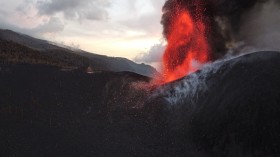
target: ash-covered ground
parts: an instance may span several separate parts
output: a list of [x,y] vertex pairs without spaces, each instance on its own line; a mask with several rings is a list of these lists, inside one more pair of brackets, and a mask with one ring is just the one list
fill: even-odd
[[62,71],[56,67],[40,65],[16,64],[11,65],[5,64],[0,64],[0,121],[1,125],[0,132],[0,156],[116,156],[141,156],[203,156],[207,157],[218,156],[279,156],[280,152],[280,61],[280,52],[258,52],[217,62],[205,66],[200,70],[181,79],[161,86],[152,85],[150,78],[129,72],[101,72],[89,74],[79,69],[68,71]]

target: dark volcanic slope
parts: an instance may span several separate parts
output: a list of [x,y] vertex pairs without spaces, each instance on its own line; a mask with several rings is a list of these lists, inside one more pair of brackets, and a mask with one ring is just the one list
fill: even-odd
[[[133,111],[137,104],[137,100],[143,100],[146,93],[145,91],[136,91],[131,85],[132,82],[146,82],[150,79],[130,72],[113,73],[111,72],[103,72],[91,74],[87,74],[81,71],[77,70],[66,72],[60,71],[59,68],[49,66],[29,65],[0,65],[0,122],[1,126],[0,131],[0,156],[96,156],[110,156],[117,153],[124,153],[126,148],[126,144],[139,145],[132,135],[127,135],[126,130],[130,134],[134,134],[133,127],[130,127],[133,120],[125,117],[135,118],[136,114],[130,115]],[[129,92],[135,93],[129,98]],[[133,104],[129,101],[133,99]]]
[[0,121],[1,125],[0,132],[0,156],[116,156],[150,156],[205,156],[209,157],[224,156],[279,156],[280,152],[280,106],[280,54],[275,52],[259,52],[229,60],[212,64],[193,74],[175,82],[163,86],[152,91],[147,88],[148,78],[135,74],[126,72],[118,73],[106,72],[87,74],[78,70],[66,72],[50,66],[18,65],[0,65]]
[[13,64],[26,63],[33,64],[50,65],[59,67],[64,68],[73,68],[76,66],[71,61],[63,60],[59,60],[55,58],[41,53],[36,50],[30,48],[16,43],[15,42],[2,40],[0,38],[0,62],[3,64]]
[[169,141],[178,144],[177,148],[183,152],[181,156],[185,153],[192,153],[196,155],[209,156],[279,156],[280,152],[280,60],[280,53],[276,52],[259,52],[239,57],[228,61],[224,61],[213,64],[183,79],[160,88],[160,92],[159,97],[163,98],[168,110],[166,114],[169,121],[169,128],[171,128],[171,133],[176,136],[174,141]]
[[[14,32],[10,30],[4,30],[0,29],[0,47],[3,42],[9,43],[10,48],[11,50],[15,43],[23,47],[26,47],[34,51],[41,52],[41,54],[62,62],[66,62],[71,63],[72,66],[80,67],[83,66],[91,66],[95,69],[98,70],[113,71],[117,72],[124,71],[128,71],[136,73],[147,76],[153,76],[158,73],[154,68],[148,65],[142,64],[138,64],[129,60],[124,58],[114,57],[110,57],[102,55],[99,55],[80,50],[75,50],[65,46],[58,46],[53,44],[48,41],[34,38],[27,35],[22,34]],[[1,56],[2,51],[0,51]]]

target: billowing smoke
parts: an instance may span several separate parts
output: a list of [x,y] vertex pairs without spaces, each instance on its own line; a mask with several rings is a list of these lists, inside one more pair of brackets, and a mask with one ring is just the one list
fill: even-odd
[[[280,7],[280,1],[274,0],[201,0],[167,0],[163,8],[162,24],[164,28],[163,33],[164,37],[168,39],[168,35],[170,34],[171,30],[170,30],[173,20],[177,13],[176,10],[181,9],[185,9],[190,12],[194,19],[203,17],[203,20],[207,27],[206,37],[211,48],[211,54],[212,60],[214,60],[222,57],[228,53],[240,53],[242,49],[250,47],[255,48],[258,50],[263,49],[268,49],[273,50],[280,49],[279,43],[274,43],[279,41],[280,34],[276,35],[280,30],[279,26],[280,20],[278,16],[280,12],[279,5]],[[204,11],[200,11],[202,7]],[[199,15],[197,14],[199,9]]]

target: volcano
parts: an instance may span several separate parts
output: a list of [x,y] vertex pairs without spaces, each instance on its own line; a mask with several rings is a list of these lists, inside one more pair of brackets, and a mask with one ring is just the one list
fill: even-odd
[[227,60],[217,61],[212,64],[206,65],[201,69],[185,77],[163,85],[154,87],[149,84],[150,78],[129,72],[102,72],[89,74],[79,69],[68,71],[62,71],[58,68],[47,65],[39,65],[19,64],[13,65],[1,63],[0,68],[0,114],[1,127],[0,132],[0,156],[123,156],[203,156],[207,157],[218,156],[278,156],[280,152],[280,106],[280,52],[257,52]]
[[163,110],[168,127],[175,140],[170,140],[175,146],[179,157],[188,154],[191,156],[279,156],[280,140],[278,134],[280,130],[279,120],[280,105],[280,75],[279,66],[280,54],[276,52],[257,52],[228,60],[220,61],[205,67],[197,72],[159,88],[154,100],[160,101],[163,105]]

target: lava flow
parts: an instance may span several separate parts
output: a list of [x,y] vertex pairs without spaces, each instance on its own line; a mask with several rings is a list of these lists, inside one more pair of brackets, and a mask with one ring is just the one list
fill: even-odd
[[209,53],[210,49],[206,37],[206,26],[202,19],[197,15],[192,16],[188,10],[184,9],[178,9],[172,18],[171,24],[169,26],[169,32],[166,37],[167,41],[167,47],[164,54],[162,62],[163,62],[163,66],[164,82],[166,83],[175,80],[185,76],[190,73],[196,71],[199,67],[201,65],[209,61]]

